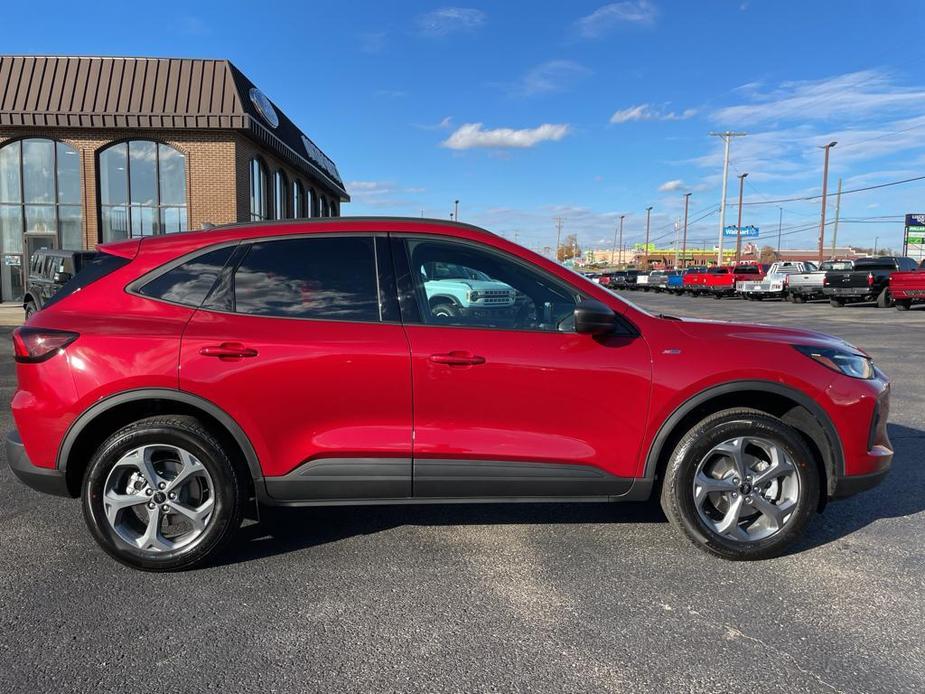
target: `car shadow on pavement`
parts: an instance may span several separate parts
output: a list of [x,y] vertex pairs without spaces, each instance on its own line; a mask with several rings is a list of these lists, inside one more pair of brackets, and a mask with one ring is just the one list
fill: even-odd
[[[245,525],[218,564],[240,563],[323,545],[354,537],[374,534],[403,526],[602,524],[650,524],[667,522],[656,499],[646,502],[618,503],[454,503],[427,505],[381,505],[269,509],[260,522]],[[841,540],[878,520],[908,516],[925,511],[925,466],[917,462],[925,457],[925,431],[891,423],[889,433],[896,453],[891,472],[878,487],[850,498],[829,503],[825,512],[812,519],[803,537],[788,552],[793,554]]]

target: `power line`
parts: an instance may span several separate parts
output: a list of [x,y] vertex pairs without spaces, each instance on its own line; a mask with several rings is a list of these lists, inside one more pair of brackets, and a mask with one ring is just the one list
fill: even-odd
[[[925,176],[919,176],[906,179],[875,185],[858,188],[842,191],[842,195],[856,193],[919,181],[925,180]],[[774,204],[783,202],[804,201],[809,201],[821,199],[824,195],[820,194],[818,195],[806,196],[783,198],[771,200],[755,201],[743,203],[747,206],[755,205]]]

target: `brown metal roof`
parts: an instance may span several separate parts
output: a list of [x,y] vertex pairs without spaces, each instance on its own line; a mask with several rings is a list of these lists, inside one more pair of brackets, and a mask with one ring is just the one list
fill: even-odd
[[349,200],[342,181],[332,161],[312,143],[312,148],[306,145],[307,136],[274,104],[280,122],[276,128],[270,128],[251,102],[249,95],[253,84],[227,60],[172,58],[0,56],[0,126],[89,128],[206,129],[242,130],[259,143],[273,150],[293,166],[327,182],[345,200]]

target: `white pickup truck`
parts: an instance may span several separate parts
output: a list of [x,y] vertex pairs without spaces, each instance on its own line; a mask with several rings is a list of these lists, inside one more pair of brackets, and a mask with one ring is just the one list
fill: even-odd
[[750,300],[762,300],[766,298],[785,298],[788,292],[787,285],[788,276],[798,273],[812,272],[817,269],[813,262],[791,261],[781,261],[772,264],[764,278],[757,280],[739,281],[736,285],[736,291],[744,298]]
[[822,262],[817,270],[804,273],[791,274],[788,278],[788,298],[794,303],[803,303],[810,300],[825,298],[823,290],[823,282],[827,271],[849,271],[854,269],[854,260],[831,260]]

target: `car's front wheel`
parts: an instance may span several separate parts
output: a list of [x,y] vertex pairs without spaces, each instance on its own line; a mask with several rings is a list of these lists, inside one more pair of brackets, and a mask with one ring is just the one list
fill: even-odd
[[661,504],[667,516],[682,533],[704,551],[728,559],[739,560],[762,559],[779,555],[800,535],[818,504],[820,479],[815,460],[798,433],[779,419],[754,409],[736,408],[719,412],[699,422],[682,437],[668,462],[661,494]]
[[28,301],[25,305],[24,309],[25,315],[25,320],[28,321],[38,310],[36,304],[32,301]]
[[183,416],[156,416],[140,420],[117,431],[102,444],[93,457],[84,478],[82,492],[84,516],[91,533],[103,549],[117,560],[138,569],[154,571],[182,570],[212,560],[240,526],[247,495],[246,483],[242,473],[229,458],[213,435],[195,418]]

